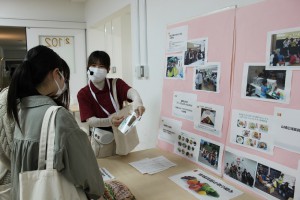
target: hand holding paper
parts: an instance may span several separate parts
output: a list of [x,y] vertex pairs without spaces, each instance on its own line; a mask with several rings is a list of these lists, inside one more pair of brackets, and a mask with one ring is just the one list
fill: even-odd
[[112,125],[118,127],[124,119],[125,118],[122,114],[122,116],[115,115],[117,116],[113,116],[111,119],[111,121]]
[[138,106],[135,111],[136,112],[137,112],[138,117],[142,116],[143,115],[145,111],[145,107],[143,106]]
[[135,112],[132,112],[130,115],[125,118],[119,126],[118,129],[124,134],[126,134],[130,129],[136,125],[141,118],[141,115],[139,115]]

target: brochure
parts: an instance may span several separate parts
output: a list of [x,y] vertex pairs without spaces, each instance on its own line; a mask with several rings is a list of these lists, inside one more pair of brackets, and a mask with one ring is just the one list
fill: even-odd
[[123,132],[121,133],[126,134],[140,121],[141,117],[141,116],[138,117],[137,113],[133,111],[133,112],[122,121],[118,128],[120,132]]
[[104,181],[109,180],[115,179],[115,177],[105,168],[99,168],[100,171]]
[[200,200],[229,200],[234,198],[242,194],[243,192],[228,184],[224,182],[220,179],[210,175],[200,169],[193,170],[187,171],[186,172],[171,176],[168,178]]

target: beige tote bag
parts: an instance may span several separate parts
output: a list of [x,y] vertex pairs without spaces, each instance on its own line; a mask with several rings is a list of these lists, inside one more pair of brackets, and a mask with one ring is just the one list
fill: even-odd
[[[78,189],[70,182],[60,173],[55,169],[53,169],[54,149],[55,127],[54,123],[55,121],[55,116],[59,106],[51,106],[46,112],[43,121],[41,132],[39,151],[38,169],[34,171],[21,172],[19,175],[20,187],[20,200],[36,200],[40,199],[47,200],[86,200],[87,198],[83,190]],[[46,169],[42,169],[45,163],[46,161]],[[45,156],[47,152],[47,159],[45,162]],[[46,153],[46,144],[48,145]],[[48,134],[48,141],[47,138],[47,132]]]
[[[131,128],[131,129],[128,133],[124,134],[123,133],[119,131],[118,127],[112,126],[115,140],[116,146],[116,154],[121,155],[126,155],[134,149],[139,143],[139,138],[137,132],[136,127]],[[126,116],[130,114],[133,110],[133,109],[132,105],[126,105],[123,109],[118,112],[119,115],[123,115]],[[116,88],[116,83],[117,79],[113,79],[112,83],[113,95],[115,102],[118,103],[117,93]],[[117,114],[118,113],[114,113],[112,116]]]

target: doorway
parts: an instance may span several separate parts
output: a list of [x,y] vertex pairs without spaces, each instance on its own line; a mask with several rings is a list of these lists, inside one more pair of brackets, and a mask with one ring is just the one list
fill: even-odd
[[95,23],[87,28],[87,51],[88,55],[92,52],[96,50],[105,51],[110,55],[111,61],[111,69],[108,75],[108,78],[122,78],[127,84],[132,85],[133,79],[132,57],[132,53],[131,22],[131,11],[130,4],[104,19]]
[[26,29],[27,28],[23,27],[0,26],[0,91],[4,88],[8,86],[13,73],[16,68],[17,67],[21,64],[25,56],[27,51],[26,33]]

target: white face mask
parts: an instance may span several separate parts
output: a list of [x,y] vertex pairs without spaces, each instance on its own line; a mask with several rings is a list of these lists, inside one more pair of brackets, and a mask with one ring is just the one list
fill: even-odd
[[58,88],[58,90],[55,96],[57,98],[63,93],[65,92],[67,88],[65,83],[65,79],[63,75],[59,72],[62,77],[64,80],[63,84],[64,82],[64,84],[62,88],[61,89],[57,81],[55,79],[55,82]]
[[94,83],[98,83],[104,80],[105,80],[107,74],[107,70],[105,68],[101,68],[89,67],[89,69],[87,73],[88,75],[89,80],[90,80]]

